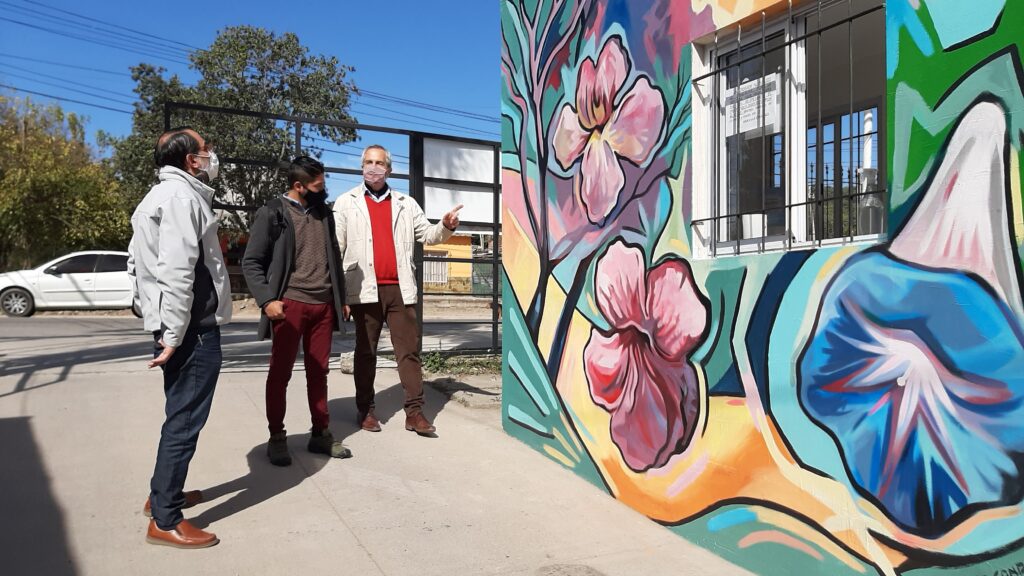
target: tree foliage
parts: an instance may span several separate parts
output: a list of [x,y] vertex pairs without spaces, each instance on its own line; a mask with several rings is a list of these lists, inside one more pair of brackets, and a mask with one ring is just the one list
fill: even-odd
[[16,100],[0,96],[0,270],[27,267],[74,250],[93,249],[124,249],[130,237],[130,209],[110,171],[102,164],[95,161],[89,146],[85,143],[83,118],[71,113],[66,113],[57,105],[42,106],[26,100]]
[[[140,198],[153,183],[155,175],[152,157],[154,143],[164,128],[164,107],[168,101],[186,102],[212,106],[335,120],[352,120],[348,113],[349,97],[357,89],[346,77],[353,69],[342,64],[333,56],[312,55],[293,33],[277,35],[264,29],[246,26],[224,28],[208,49],[190,55],[191,67],[201,78],[193,85],[186,85],[175,75],[165,78],[165,69],[142,63],[132,69],[139,101],[135,106],[132,133],[124,138],[101,137],[101,141],[113,147],[113,163],[118,177],[129,194]],[[222,162],[221,175],[213,184],[220,202],[257,206],[284,190],[284,167],[295,153],[294,125],[250,117],[178,110],[172,117],[171,126],[190,125],[212,142],[220,158],[255,160],[265,165],[245,165]],[[309,135],[340,144],[355,139],[353,130],[303,125],[304,152],[319,155],[310,145]],[[245,219],[236,214],[227,223],[244,230]]]

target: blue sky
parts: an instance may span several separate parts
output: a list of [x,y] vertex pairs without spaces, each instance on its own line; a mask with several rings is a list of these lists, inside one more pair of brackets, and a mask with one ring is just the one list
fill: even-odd
[[[0,0],[0,84],[130,111],[134,97],[128,67],[144,62],[161,65],[191,84],[197,78],[180,59],[155,46],[182,46],[158,40],[131,44],[131,39],[145,39],[125,29],[203,48],[208,46],[225,26],[245,24],[266,28],[276,33],[295,32],[312,53],[337,56],[340,61],[357,69],[351,77],[361,89],[499,119],[500,111],[500,28],[498,3],[485,0],[412,0],[272,2],[265,0],[247,1],[160,3],[119,0]],[[356,100],[352,112],[363,123],[498,140],[500,128],[498,123],[398,104],[364,95]],[[99,128],[120,136],[131,131],[131,115],[64,101],[63,108],[87,116],[90,142]],[[404,139],[363,132],[360,143],[379,142],[392,148],[398,163],[407,150]],[[40,30],[31,26],[49,28],[67,34],[92,37],[121,48],[104,46]],[[327,164],[350,165],[352,156],[324,156]],[[47,102],[51,99],[0,88],[0,92]],[[28,58],[102,70],[92,71],[35,62]],[[160,54],[146,55],[121,49],[126,47]],[[344,179],[331,187],[338,191],[349,182]]]

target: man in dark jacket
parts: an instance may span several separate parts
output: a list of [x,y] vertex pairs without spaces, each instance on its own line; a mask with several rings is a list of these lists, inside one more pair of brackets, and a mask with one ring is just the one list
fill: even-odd
[[312,158],[303,155],[291,163],[288,175],[289,188],[285,194],[270,201],[256,213],[242,265],[247,284],[262,312],[259,330],[260,340],[272,334],[272,352],[266,386],[266,406],[270,437],[267,450],[271,463],[280,466],[291,465],[284,426],[287,385],[292,373],[300,341],[303,345],[308,400],[312,421],[312,433],[307,447],[312,452],[344,459],[352,455],[349,449],[334,439],[328,427],[327,378],[333,331],[341,329],[344,288],[340,254],[331,211],[327,207],[323,164]]

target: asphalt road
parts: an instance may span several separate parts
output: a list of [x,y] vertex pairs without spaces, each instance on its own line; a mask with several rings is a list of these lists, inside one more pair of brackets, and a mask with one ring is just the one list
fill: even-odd
[[[151,338],[143,329],[141,320],[127,316],[81,315],[63,315],[48,314],[24,318],[0,317],[0,367],[4,366],[4,356],[14,352],[30,350],[43,353],[32,357],[31,363],[45,368],[77,364],[115,364],[129,360],[140,363],[152,350]],[[265,370],[269,361],[270,341],[257,341],[256,334],[258,319],[254,316],[241,316],[222,328],[222,343],[224,347],[224,369],[228,371]],[[462,319],[450,322],[440,319],[427,322],[424,331],[424,352],[462,348],[487,349],[491,344],[491,329],[489,324],[464,324]],[[346,323],[346,334],[336,333],[332,349],[332,368],[336,368],[340,354],[354,350],[354,324]],[[390,337],[386,327],[380,341],[380,352],[391,352]],[[0,373],[8,372],[1,367]]]

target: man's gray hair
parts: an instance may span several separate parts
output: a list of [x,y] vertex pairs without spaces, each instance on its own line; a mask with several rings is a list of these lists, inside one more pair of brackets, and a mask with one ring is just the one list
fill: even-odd
[[390,152],[384,147],[377,144],[373,144],[366,147],[362,153],[361,160],[361,165],[365,163],[366,159],[367,152],[373,149],[378,149],[384,152],[387,165],[388,169],[392,169],[392,160]]

